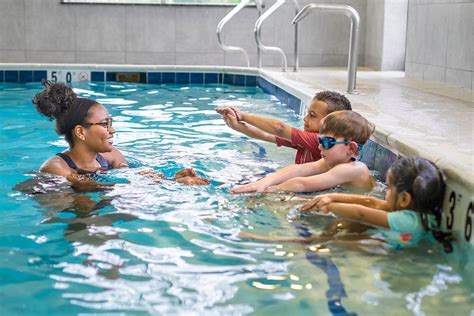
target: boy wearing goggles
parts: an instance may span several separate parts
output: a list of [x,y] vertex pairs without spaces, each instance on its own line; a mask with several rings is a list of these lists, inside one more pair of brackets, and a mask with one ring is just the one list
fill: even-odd
[[329,189],[341,185],[366,190],[372,189],[374,182],[365,163],[357,161],[363,144],[368,140],[373,131],[373,126],[358,113],[350,111],[337,111],[326,116],[321,122],[319,138],[319,148],[321,152],[321,159],[317,161],[298,165],[290,165],[258,181],[245,185],[237,186],[230,191],[234,193],[283,191],[292,192],[311,192]]
[[319,160],[321,156],[318,144],[318,135],[321,119],[330,113],[341,110],[351,110],[351,105],[348,99],[344,96],[336,92],[330,91],[324,91],[315,95],[308,109],[308,114],[303,118],[304,126],[303,131],[288,125],[278,120],[263,117],[242,112],[238,108],[225,106],[216,108],[216,111],[223,116],[224,120],[229,127],[250,137],[274,143],[278,146],[283,146],[293,148],[297,150],[295,160],[295,164],[300,164]]

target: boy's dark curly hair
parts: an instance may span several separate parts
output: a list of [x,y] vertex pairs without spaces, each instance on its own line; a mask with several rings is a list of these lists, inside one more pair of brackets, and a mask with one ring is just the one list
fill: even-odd
[[337,92],[333,91],[323,91],[318,93],[312,98],[326,103],[328,105],[327,112],[328,114],[335,111],[346,110],[352,110],[351,104],[349,100],[343,95]]

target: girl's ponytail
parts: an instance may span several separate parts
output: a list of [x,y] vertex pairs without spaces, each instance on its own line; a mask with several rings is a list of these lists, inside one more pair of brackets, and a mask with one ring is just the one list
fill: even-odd
[[[447,253],[452,252],[453,248],[451,243],[454,239],[451,233],[441,231],[442,211],[442,204],[445,193],[445,178],[443,174],[434,163],[426,159],[419,157],[405,157],[396,162],[391,171],[392,181],[397,188],[397,192],[407,192],[411,194],[417,211],[420,213],[423,226],[427,231],[431,231],[436,240],[443,244],[444,249]],[[436,227],[431,227],[429,220],[428,215],[434,216],[436,220]]]

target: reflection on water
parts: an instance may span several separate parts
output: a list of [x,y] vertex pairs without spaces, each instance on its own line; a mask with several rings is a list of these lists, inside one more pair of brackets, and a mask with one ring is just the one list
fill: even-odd
[[[298,214],[297,209],[311,196],[271,194],[238,196],[227,193],[232,184],[255,180],[292,161],[294,152],[243,137],[229,129],[213,110],[217,105],[236,104],[248,111],[281,119],[299,126],[299,121],[290,110],[257,89],[222,86],[196,87],[92,84],[79,87],[83,96],[100,97],[111,113],[117,132],[114,142],[128,158],[133,168],[109,171],[109,179],[127,179],[106,190],[95,192],[76,192],[63,180],[31,174],[45,160],[63,149],[65,145],[54,132],[53,124],[38,116],[31,105],[31,97],[42,88],[38,85],[0,89],[0,141],[0,204],[4,210],[0,219],[0,285],[2,292],[0,310],[4,314],[89,314],[102,313],[123,314],[298,315],[330,315],[342,310],[363,315],[417,315],[451,314],[468,315],[471,309],[473,288],[468,269],[472,257],[455,254],[447,257],[436,244],[426,244],[401,252],[379,254],[374,243],[359,247],[333,242],[306,244],[250,241],[237,236],[242,230],[268,236],[319,235],[338,224],[333,218],[316,214]],[[184,167],[193,167],[200,175],[212,180],[209,186],[190,187],[171,181],[156,181],[139,173],[147,167],[170,177]],[[383,195],[383,186],[379,186],[373,194]]]

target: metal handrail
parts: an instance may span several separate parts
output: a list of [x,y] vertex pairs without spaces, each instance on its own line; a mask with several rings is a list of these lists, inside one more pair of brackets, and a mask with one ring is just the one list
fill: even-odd
[[303,7],[293,20],[292,23],[296,24],[309,14],[313,10],[323,10],[332,13],[343,13],[351,19],[351,27],[349,51],[348,62],[348,84],[347,93],[353,93],[356,87],[356,83],[358,50],[359,31],[360,17],[357,11],[353,7],[345,5],[313,4],[309,4]]
[[[261,26],[264,21],[274,12],[282,5],[284,4],[286,0],[278,0],[257,19],[254,29],[255,39],[257,43],[258,48],[264,51],[275,51],[281,54],[283,66],[282,69],[283,72],[286,72],[287,66],[287,59],[285,54],[283,50],[279,47],[267,46],[263,44],[260,38],[261,36]],[[262,67],[261,62],[261,56],[259,56],[258,63],[258,67],[260,68]]]
[[[294,72],[300,71],[299,70],[299,65],[298,46],[298,24],[296,23],[294,23],[294,59],[295,57],[294,64],[294,69],[293,67]],[[294,2],[295,10],[295,18],[298,13],[300,9],[299,5],[297,0],[292,0],[293,4]]]
[[[250,62],[249,57],[247,53],[243,48],[235,46],[229,46],[224,44],[221,37],[221,32],[224,25],[235,15],[248,4],[254,1],[248,0],[242,0],[239,4],[232,9],[229,13],[224,16],[218,24],[217,29],[217,37],[219,46],[223,49],[227,51],[239,51],[243,53],[246,61],[247,68],[248,67],[250,67]],[[259,7],[258,3],[256,7]]]

